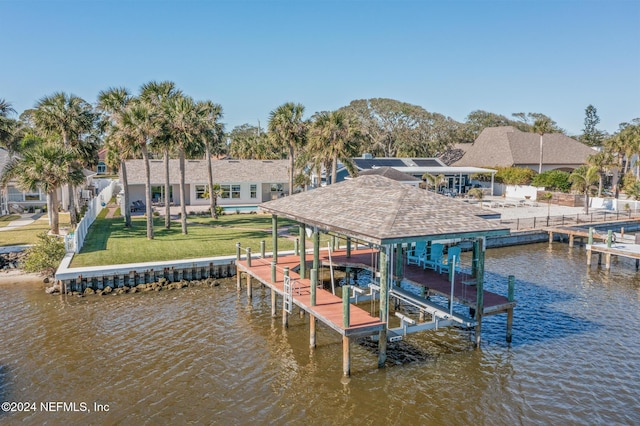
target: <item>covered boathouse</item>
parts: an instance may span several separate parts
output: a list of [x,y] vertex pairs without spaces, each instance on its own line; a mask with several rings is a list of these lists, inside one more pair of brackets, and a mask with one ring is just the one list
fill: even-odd
[[[368,337],[378,341],[378,367],[385,366],[387,342],[401,339],[409,333],[449,326],[475,329],[475,345],[479,346],[483,316],[507,312],[507,340],[511,341],[511,326],[515,301],[513,295],[513,278],[509,276],[508,297],[489,292],[483,289],[484,275],[485,241],[487,237],[509,234],[509,229],[479,217],[480,209],[462,201],[436,194],[380,176],[369,175],[260,204],[262,211],[272,214],[272,257],[266,257],[264,244],[259,255],[237,245],[237,281],[240,290],[242,271],[247,277],[247,296],[251,297],[251,278],[271,288],[272,315],[276,316],[276,296],[282,296],[283,325],[287,326],[292,307],[296,306],[310,315],[310,346],[315,348],[317,320],[343,335],[343,374],[350,375],[350,340],[354,337]],[[278,218],[286,218],[299,223],[299,243],[293,253],[279,254],[277,244]],[[318,272],[322,265],[345,268],[346,278],[341,290],[324,289],[318,282]],[[367,287],[351,286],[351,275],[362,269],[370,271],[371,280]],[[379,311],[371,315],[357,304],[372,298],[379,302]],[[389,318],[390,301],[395,307],[412,306],[411,311],[404,313],[397,309],[394,316]],[[327,234],[328,248],[320,249],[320,234]]]

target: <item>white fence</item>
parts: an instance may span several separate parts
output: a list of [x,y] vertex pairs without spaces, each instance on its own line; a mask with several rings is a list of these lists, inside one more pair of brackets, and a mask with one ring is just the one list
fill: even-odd
[[77,226],[73,233],[68,234],[65,238],[65,244],[66,252],[78,253],[82,247],[89,228],[93,223],[98,215],[111,199],[117,186],[117,181],[112,181],[109,185],[104,188],[99,194],[88,202],[88,207],[84,216]]

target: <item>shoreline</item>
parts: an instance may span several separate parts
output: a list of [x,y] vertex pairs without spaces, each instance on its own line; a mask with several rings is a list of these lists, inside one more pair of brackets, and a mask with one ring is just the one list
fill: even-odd
[[19,269],[13,269],[13,270],[2,272],[0,272],[0,286],[7,285],[29,283],[45,284],[44,281],[46,277],[37,273],[28,273],[23,271]]

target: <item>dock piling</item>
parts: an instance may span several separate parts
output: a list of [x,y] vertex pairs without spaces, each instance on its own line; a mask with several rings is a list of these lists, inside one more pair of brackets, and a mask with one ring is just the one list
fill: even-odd
[[[284,329],[288,327],[288,315],[289,315],[286,309],[286,303],[284,303],[284,296],[283,294],[282,313],[283,317],[282,320]],[[284,270],[284,275],[285,277],[289,277],[289,267],[285,265]]]
[[[507,321],[506,340],[508,343],[512,343],[512,335],[513,313],[513,306],[507,310]],[[508,280],[508,298],[509,302],[513,302],[515,299],[515,275],[509,275]]]

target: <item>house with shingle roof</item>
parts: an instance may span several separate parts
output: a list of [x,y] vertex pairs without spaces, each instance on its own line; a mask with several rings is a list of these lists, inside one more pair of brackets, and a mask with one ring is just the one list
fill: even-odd
[[[221,185],[222,193],[218,198],[218,204],[222,206],[229,205],[256,205],[279,197],[289,192],[288,183],[288,160],[212,160],[213,182]],[[185,160],[186,205],[209,205],[207,160]],[[144,160],[126,160],[127,177],[131,201],[145,200],[145,184],[146,178]],[[150,160],[152,199],[156,202],[163,203],[165,199],[164,188],[165,176],[163,160]],[[179,160],[172,158],[169,162],[169,174],[170,188],[169,201],[175,204],[179,204],[180,178]],[[122,175],[120,170],[120,176],[122,182]]]
[[390,167],[379,167],[381,168],[376,168],[365,170],[359,173],[359,176],[373,175],[377,175],[382,176],[395,181],[407,184],[418,187],[422,180],[415,177],[399,171]]
[[[539,134],[524,132],[510,126],[485,128],[474,142],[468,146],[464,155],[461,159],[454,163],[455,166],[496,167],[521,167],[530,168],[537,172],[539,168],[541,147]],[[574,139],[559,133],[551,133],[543,135],[542,160],[542,171],[555,170],[571,171],[586,163],[590,155],[597,153],[593,149]]]

